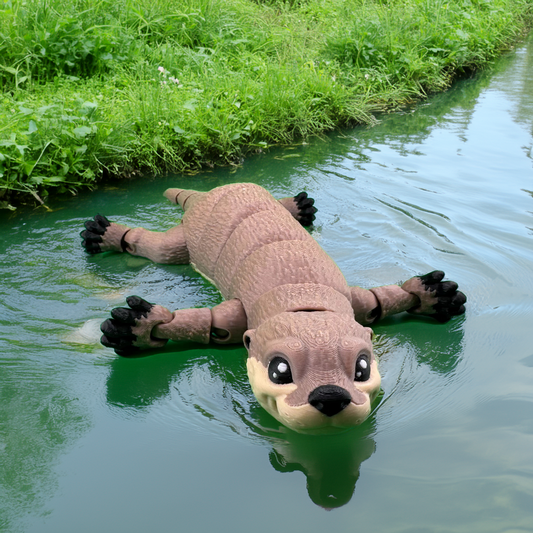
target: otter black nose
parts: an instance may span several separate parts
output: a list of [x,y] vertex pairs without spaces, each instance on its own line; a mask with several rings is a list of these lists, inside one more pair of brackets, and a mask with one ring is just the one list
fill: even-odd
[[335,385],[325,385],[315,388],[309,395],[308,400],[311,405],[327,416],[332,417],[347,407],[351,401],[351,397],[348,391],[345,389]]

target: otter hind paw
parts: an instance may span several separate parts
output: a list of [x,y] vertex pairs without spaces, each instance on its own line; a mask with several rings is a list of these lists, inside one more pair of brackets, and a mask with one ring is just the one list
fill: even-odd
[[302,226],[311,226],[316,217],[315,216],[317,209],[314,205],[314,199],[309,197],[308,196],[307,192],[303,191],[294,197],[294,201],[296,204],[298,212],[295,218],[299,221]]
[[100,246],[103,241],[103,236],[108,228],[111,224],[105,216],[98,214],[92,220],[88,220],[84,223],[85,229],[79,234],[82,238],[82,245],[87,253],[92,254],[100,253],[103,251]]

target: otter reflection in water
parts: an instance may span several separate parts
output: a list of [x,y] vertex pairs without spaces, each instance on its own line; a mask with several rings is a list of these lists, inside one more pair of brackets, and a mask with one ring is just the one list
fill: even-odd
[[[176,357],[169,353],[129,360],[118,358],[110,363],[111,371],[107,380],[107,403],[114,408],[143,411],[162,399],[166,398],[173,403],[181,404],[181,411],[188,420],[199,415],[218,422],[232,431],[262,444],[266,442],[270,445],[269,460],[275,470],[282,473],[301,472],[306,476],[308,493],[312,501],[323,508],[330,509],[346,504],[352,497],[358,477],[361,463],[371,456],[376,446],[371,436],[373,430],[371,421],[339,435],[323,436],[311,436],[299,434],[287,429],[258,406],[250,389],[244,364],[242,348],[213,348],[217,353],[209,354],[193,345],[187,345],[191,350]],[[205,392],[198,389],[198,383],[202,383],[206,388]],[[209,402],[201,401],[209,395]]]
[[[158,355],[130,360],[118,358],[110,362],[111,371],[107,381],[107,403],[115,408],[142,411],[164,398],[180,409],[172,409],[173,416],[181,416],[186,425],[202,426],[202,420],[217,421],[220,426],[263,445],[267,442],[270,447],[269,460],[273,468],[280,473],[302,472],[306,477],[307,492],[314,503],[326,509],[338,508],[350,501],[353,496],[362,463],[372,456],[376,448],[374,437],[376,430],[373,416],[361,425],[337,435],[315,436],[300,434],[287,429],[269,415],[256,403],[247,379],[243,349],[239,347],[215,347],[199,348],[196,344],[180,343],[167,348]],[[429,366],[434,374],[449,375],[455,371],[459,358],[462,334],[460,329],[443,328],[439,335],[408,320],[400,324],[389,323],[386,328],[402,330],[399,339],[403,345],[424,346],[424,353],[415,348],[417,364]],[[395,355],[379,353],[386,359]]]

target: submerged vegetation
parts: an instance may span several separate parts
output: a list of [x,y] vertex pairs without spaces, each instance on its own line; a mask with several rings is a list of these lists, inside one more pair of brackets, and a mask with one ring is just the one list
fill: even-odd
[[390,110],[449,86],[455,75],[481,67],[512,45],[529,25],[533,0],[0,0],[0,203],[5,208],[13,192],[32,196],[39,200],[52,192],[74,192],[108,176],[189,171],[208,165],[238,163],[243,156],[274,143],[288,143],[339,127],[359,123],[372,123],[374,112]]

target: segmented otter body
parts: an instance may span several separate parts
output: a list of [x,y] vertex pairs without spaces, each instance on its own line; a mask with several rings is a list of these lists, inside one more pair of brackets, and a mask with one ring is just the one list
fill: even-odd
[[319,293],[336,291],[339,297],[330,299],[344,301],[340,306],[344,312],[351,312],[350,294],[345,278],[335,263],[310,235],[277,200],[265,190],[255,184],[233,184],[214,189],[210,192],[188,198],[183,204],[186,211],[183,220],[187,244],[191,262],[200,273],[212,281],[226,299],[238,298],[242,302],[249,320],[254,321],[254,305],[260,297],[283,286],[286,291],[299,294],[297,300],[301,301],[302,293],[309,294],[304,298],[309,306],[320,305]]

